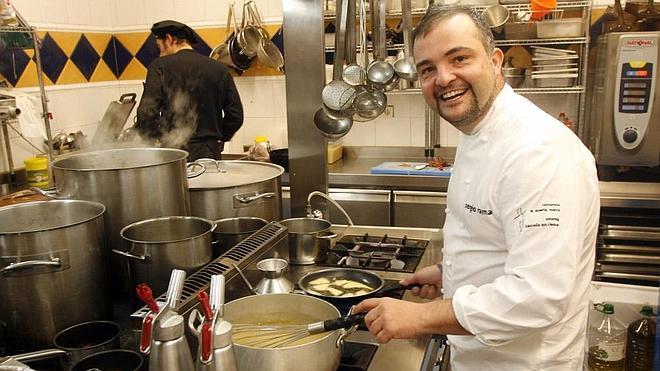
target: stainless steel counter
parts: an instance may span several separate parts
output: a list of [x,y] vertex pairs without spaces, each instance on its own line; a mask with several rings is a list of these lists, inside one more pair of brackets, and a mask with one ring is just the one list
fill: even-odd
[[[370,371],[413,371],[421,370],[424,363],[426,350],[432,337],[426,336],[409,340],[393,340],[385,344],[378,344],[376,339],[367,331],[358,330],[347,338],[348,341],[377,344],[378,348],[369,367]],[[331,229],[338,234],[338,239],[347,234],[359,234],[382,235],[386,234],[391,237],[403,237],[425,239],[430,241],[417,269],[442,261],[442,234],[440,229],[357,226],[333,225]],[[299,278],[307,273],[327,268],[315,265],[290,265],[287,271],[287,278],[293,282],[297,282]],[[249,295],[239,277],[232,277],[227,283],[229,297]],[[399,280],[411,274],[403,273],[374,271],[385,279]],[[249,279],[255,280],[262,274],[251,264],[244,269]],[[281,246],[267,255],[286,257],[287,253]],[[402,299],[417,302],[421,300],[407,291]],[[431,364],[423,370],[431,370],[433,365]]]
[[[387,161],[399,161],[422,162],[426,161],[423,148],[413,147],[344,147],[344,155],[342,159],[328,166],[329,176],[329,186],[336,188],[357,188],[446,192],[450,177],[400,175],[373,175],[369,173],[371,168]],[[600,181],[601,201],[603,207],[627,207],[660,209],[660,184],[649,182],[618,182]],[[454,155],[454,148],[443,148],[439,150],[443,158],[452,162]],[[288,184],[288,174],[284,173],[283,184]]]

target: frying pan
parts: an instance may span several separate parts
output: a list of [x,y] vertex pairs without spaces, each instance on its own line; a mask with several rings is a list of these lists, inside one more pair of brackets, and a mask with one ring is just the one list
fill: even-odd
[[[320,298],[332,302],[358,302],[368,297],[379,296],[394,291],[410,289],[414,287],[419,287],[419,285],[410,285],[408,286],[400,285],[384,288],[384,281],[382,277],[375,273],[363,270],[348,268],[330,268],[309,273],[300,278],[298,282],[299,288],[309,295]],[[364,294],[347,297],[341,297],[322,294],[312,289],[310,282],[320,278],[325,278],[331,281],[334,279],[346,279],[362,283],[373,289]]]

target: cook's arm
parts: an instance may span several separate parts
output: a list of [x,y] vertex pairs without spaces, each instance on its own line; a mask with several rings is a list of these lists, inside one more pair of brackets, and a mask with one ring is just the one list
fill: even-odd
[[534,330],[551,326],[564,317],[569,306],[572,292],[578,288],[587,287],[591,276],[587,270],[594,268],[588,265],[594,249],[583,248],[585,234],[593,231],[585,231],[584,209],[593,210],[594,202],[582,179],[594,175],[581,173],[582,169],[575,164],[576,159],[569,159],[549,149],[539,148],[522,151],[506,162],[504,172],[494,194],[508,248],[508,253],[503,274],[492,282],[478,287],[468,285],[458,288],[454,294],[452,305],[458,322],[481,342],[494,347],[525,335]]
[[224,79],[223,87],[226,89],[223,95],[224,99],[222,103],[222,107],[224,115],[223,118],[223,122],[221,130],[223,141],[229,141],[238,130],[239,130],[243,123],[244,117],[243,109],[241,99],[231,74],[227,73]]
[[159,119],[164,97],[162,72],[156,59],[147,71],[147,76],[144,85],[144,90],[137,111],[137,119],[135,127],[139,135],[143,138],[159,138]]

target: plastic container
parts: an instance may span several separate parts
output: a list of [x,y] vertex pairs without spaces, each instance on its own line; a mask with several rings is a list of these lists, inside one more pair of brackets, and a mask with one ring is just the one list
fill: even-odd
[[577,78],[579,74],[573,74],[569,73],[563,74],[558,74],[549,73],[545,74],[533,74],[531,77],[536,87],[542,88],[565,87],[570,87],[574,86]]
[[630,324],[627,331],[627,341],[625,353],[625,370],[630,371],[645,371],[653,369],[653,362],[655,346],[656,328],[656,317],[651,306],[645,305],[639,313],[643,316]]
[[584,35],[583,27],[584,23],[581,18],[565,18],[561,20],[550,20],[537,22],[537,38],[545,39],[548,38],[568,38],[579,37]]
[[44,187],[48,186],[49,182],[48,165],[48,159],[45,157],[35,157],[24,160],[25,168],[26,166],[27,180],[29,185],[35,187]]
[[530,9],[532,12],[531,20],[541,20],[546,15],[556,8],[557,4],[557,0],[530,0]]
[[331,164],[337,161],[342,158],[343,152],[343,146],[341,142],[329,142],[327,148],[327,160],[328,164]]
[[593,322],[589,329],[588,356],[588,367],[590,371],[623,371],[626,340],[626,327],[614,315],[614,305],[605,303],[594,304],[594,309],[600,313],[600,318]]

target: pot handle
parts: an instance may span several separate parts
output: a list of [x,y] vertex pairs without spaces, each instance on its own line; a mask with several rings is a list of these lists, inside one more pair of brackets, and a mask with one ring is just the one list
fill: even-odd
[[130,258],[142,261],[145,261],[147,258],[147,256],[136,255],[131,253],[126,252],[115,249],[112,249],[112,252]]
[[[352,334],[357,330],[358,325],[354,325],[348,329],[340,329],[340,334],[335,344],[337,348],[341,348],[346,338]],[[354,308],[356,306],[352,306],[349,310],[347,316],[351,316]]]
[[[192,162],[187,164],[187,178],[194,178],[203,174],[206,170],[206,169],[205,165],[199,162]],[[198,170],[194,170],[195,166],[201,168]]]
[[271,192],[265,192],[267,193],[256,194],[248,196],[246,195],[235,195],[234,198],[239,202],[244,204],[253,202],[254,201],[264,198],[271,198],[275,196],[275,193]]
[[50,199],[69,199],[72,197],[69,195],[60,194],[55,190],[45,190],[38,187],[31,187],[30,190],[35,192]]
[[329,240],[337,237],[337,233],[331,232],[325,235],[317,235],[316,238],[321,239],[327,239]]
[[14,271],[22,269],[26,269],[39,266],[48,266],[57,267],[57,268],[61,267],[61,263],[60,258],[55,257],[50,260],[34,260],[24,261],[16,263],[11,263],[7,266],[1,269],[0,272],[3,274],[8,274]]

